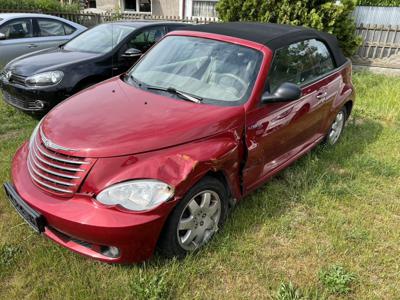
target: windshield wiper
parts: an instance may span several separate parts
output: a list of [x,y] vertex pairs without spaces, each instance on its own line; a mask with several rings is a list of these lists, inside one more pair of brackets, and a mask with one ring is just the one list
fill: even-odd
[[150,90],[155,90],[164,91],[177,95],[182,98],[182,99],[191,101],[196,103],[200,103],[202,102],[203,98],[196,96],[190,95],[184,92],[183,92],[171,87],[166,88],[153,86],[147,86],[146,88]]
[[133,81],[140,87],[144,84],[143,83],[137,79],[137,78],[132,75],[128,75],[127,77]]

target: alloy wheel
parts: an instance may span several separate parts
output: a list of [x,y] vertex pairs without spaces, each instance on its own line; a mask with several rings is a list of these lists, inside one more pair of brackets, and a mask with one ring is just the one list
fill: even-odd
[[331,127],[330,131],[328,135],[328,143],[332,145],[336,143],[338,140],[343,130],[343,129],[345,122],[345,114],[343,110],[341,110],[337,115]]
[[177,230],[178,241],[180,246],[187,251],[193,251],[199,248],[208,242],[211,237],[218,231],[218,226],[221,215],[221,200],[219,196],[216,192],[209,190],[205,190],[198,193],[190,199],[183,211],[179,220]]

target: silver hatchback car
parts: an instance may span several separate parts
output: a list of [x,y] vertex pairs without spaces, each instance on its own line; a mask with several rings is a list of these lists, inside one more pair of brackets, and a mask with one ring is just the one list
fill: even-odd
[[5,14],[0,14],[0,69],[11,60],[24,54],[43,49],[57,46],[66,42],[87,29],[85,27],[62,18],[43,14],[9,13]]

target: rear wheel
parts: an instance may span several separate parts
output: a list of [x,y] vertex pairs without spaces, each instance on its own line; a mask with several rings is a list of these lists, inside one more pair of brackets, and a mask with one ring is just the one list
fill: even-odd
[[168,220],[161,238],[159,246],[161,254],[167,257],[184,257],[187,253],[195,251],[207,244],[223,224],[228,208],[227,194],[224,185],[216,179],[211,177],[206,177],[194,186],[174,209]]
[[326,137],[325,138],[325,143],[329,145],[333,145],[337,143],[339,139],[342,134],[346,120],[347,116],[347,112],[345,107],[343,107],[338,113],[335,118],[330,128]]

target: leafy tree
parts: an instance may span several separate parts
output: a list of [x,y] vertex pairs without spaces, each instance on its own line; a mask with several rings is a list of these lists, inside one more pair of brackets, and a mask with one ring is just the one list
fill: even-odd
[[37,10],[45,12],[47,11],[56,12],[74,12],[79,11],[80,7],[79,6],[79,2],[76,1],[72,4],[63,4],[58,0],[17,0],[19,1],[11,0],[0,0],[0,9],[23,10]]
[[315,0],[219,0],[216,8],[221,20],[226,21],[257,21],[286,24],[310,27],[333,34],[337,37],[345,55],[350,56],[354,54],[361,42],[361,38],[355,35],[355,24],[351,16],[355,3],[353,0],[341,0],[340,2]]

